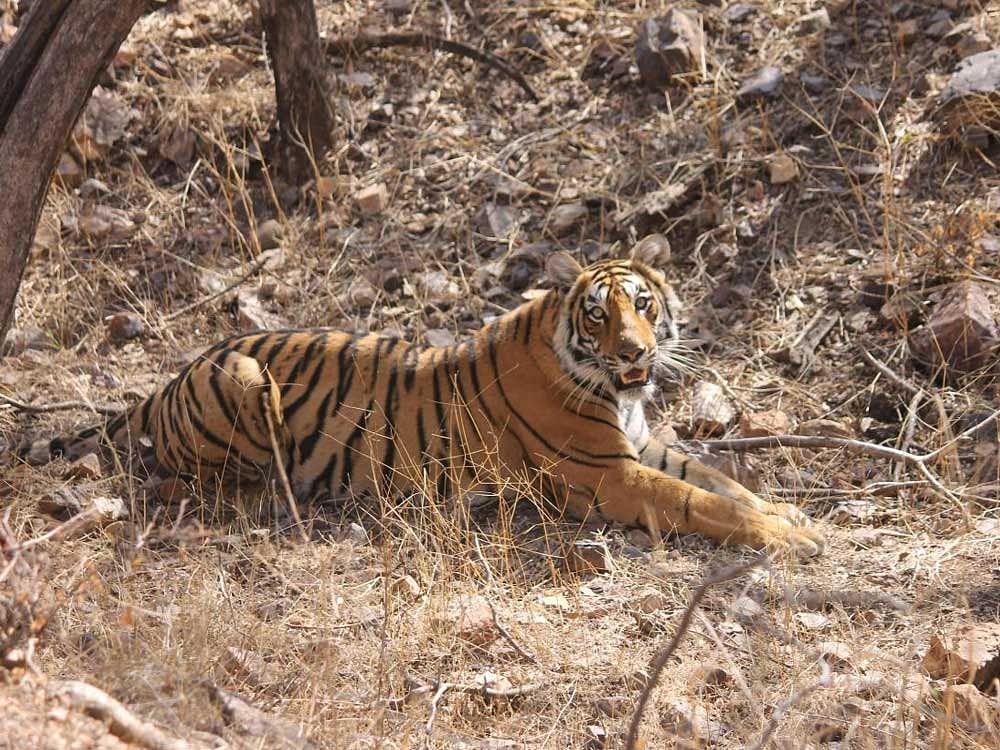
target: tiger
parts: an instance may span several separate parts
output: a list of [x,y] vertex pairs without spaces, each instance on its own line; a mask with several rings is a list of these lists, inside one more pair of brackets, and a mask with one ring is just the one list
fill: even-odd
[[151,445],[159,470],[201,479],[283,468],[294,501],[307,501],[364,494],[434,493],[437,497],[501,490],[505,482],[539,477],[545,498],[570,517],[708,537],[718,543],[818,555],[824,538],[801,511],[791,504],[768,502],[724,474],[674,450],[652,435],[642,404],[654,393],[654,376],[678,364],[678,301],[661,268],[669,251],[665,238],[654,234],[635,244],[623,259],[601,260],[584,268],[569,252],[553,252],[544,265],[551,288],[488,322],[467,340],[444,347],[422,346],[378,333],[361,335],[324,328],[252,332],[228,338],[206,350],[161,389],[98,426],[36,444],[31,452],[43,460],[80,457],[109,444],[125,450]]

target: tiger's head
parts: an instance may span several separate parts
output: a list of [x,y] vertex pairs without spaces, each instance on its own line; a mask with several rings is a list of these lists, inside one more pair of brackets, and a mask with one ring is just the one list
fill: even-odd
[[658,268],[668,260],[670,249],[666,239],[660,235],[650,235],[634,246],[627,259],[602,261],[584,268],[567,252],[554,253],[547,261],[546,270],[562,298],[554,345],[564,370],[577,381],[601,387],[620,398],[635,400],[651,394],[654,370],[683,367],[685,360],[681,351],[676,319],[681,304]]

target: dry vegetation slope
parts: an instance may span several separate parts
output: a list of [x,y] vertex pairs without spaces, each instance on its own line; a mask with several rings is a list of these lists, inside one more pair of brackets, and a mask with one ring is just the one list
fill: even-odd
[[[908,359],[904,333],[926,315],[944,284],[975,277],[993,297],[997,246],[990,243],[997,184],[989,152],[962,152],[943,142],[924,115],[966,39],[977,32],[998,43],[997,7],[973,2],[830,3],[825,21],[800,19],[816,7],[799,2],[700,7],[707,38],[706,75],[658,94],[641,87],[632,58],[635,29],[661,6],[643,3],[319,3],[321,27],[332,37],[374,27],[422,27],[500,51],[527,73],[543,99],[536,106],[505,78],[442,54],[400,49],[331,64],[342,146],[319,167],[324,179],[302,193],[269,182],[261,168],[274,106],[257,24],[242,4],[217,1],[170,3],[143,19],[103,83],[90,122],[63,166],[68,186],[54,184],[20,301],[14,352],[0,361],[2,387],[26,401],[124,402],[157,386],[206,343],[254,324],[389,329],[437,342],[466,334],[543,283],[538,259],[559,246],[595,260],[651,230],[668,234],[676,254],[669,272],[687,306],[686,332],[709,356],[703,373],[664,387],[652,409],[663,424],[691,433],[691,394],[698,379],[721,384],[739,412],[782,409],[795,425],[824,418],[852,437],[894,445],[902,433],[914,453],[936,448],[990,409],[997,389],[991,370],[935,379]],[[645,667],[676,623],[694,586],[711,569],[748,558],[689,537],[654,546],[642,533],[541,522],[527,508],[397,514],[384,507],[311,510],[315,541],[305,544],[276,528],[269,494],[236,498],[234,512],[213,496],[159,505],[123,476],[68,481],[58,465],[6,468],[0,491],[18,539],[35,538],[53,524],[35,505],[57,487],[127,499],[131,519],[51,546],[27,585],[62,603],[37,645],[33,663],[49,679],[83,679],[102,687],[141,716],[196,744],[242,747],[318,747],[620,747]],[[915,469],[827,450],[757,453],[741,469],[765,491],[794,496],[813,517],[827,517],[828,551],[819,561],[760,570],[711,591],[661,681],[643,729],[649,748],[702,742],[730,748],[753,744],[779,709],[775,740],[785,747],[996,747],[996,729],[974,711],[975,696],[920,677],[920,662],[933,634],[998,617],[995,432],[962,442],[931,468],[956,495],[936,493]],[[55,748],[79,715],[62,709],[39,675],[1,692]],[[83,414],[26,415],[2,409],[0,427],[9,440],[79,424]],[[605,572],[566,574],[563,548],[576,537],[604,541],[610,550]],[[785,84],[773,99],[736,102],[740,83],[767,64],[785,71]],[[815,320],[833,322],[812,357],[798,364],[774,357]],[[862,359],[864,349],[928,391],[921,403]],[[355,193],[382,183],[385,209],[366,216]],[[769,173],[776,153],[795,163],[791,181],[776,185]],[[269,250],[267,266],[233,290],[213,298]],[[271,718],[255,722],[231,706],[236,694]],[[0,573],[4,596],[25,580]],[[497,688],[492,697],[442,683]],[[31,743],[0,732],[0,748]],[[949,39],[945,22],[970,25]],[[499,637],[487,601],[510,637]],[[92,746],[80,728],[73,746]]]

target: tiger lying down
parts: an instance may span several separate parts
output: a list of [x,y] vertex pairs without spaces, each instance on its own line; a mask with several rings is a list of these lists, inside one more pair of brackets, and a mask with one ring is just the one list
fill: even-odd
[[435,490],[440,498],[461,491],[497,491],[501,480],[533,476],[544,484],[546,495],[574,516],[704,535],[721,543],[790,548],[806,555],[820,552],[823,539],[794,506],[762,500],[735,481],[664,446],[651,436],[642,409],[656,368],[669,367],[678,342],[669,289],[658,269],[664,245],[652,237],[633,247],[629,259],[602,261],[583,269],[568,253],[552,254],[546,269],[555,288],[487,324],[470,339],[446,348],[423,347],[376,334],[362,336],[322,329],[260,332],[233,337],[213,346],[159,391],[103,425],[33,447],[31,454],[74,458],[99,449],[105,437],[122,447],[151,440],[160,469],[200,477],[266,469],[275,456],[270,439],[274,432],[292,490],[300,500],[364,492],[395,493]]

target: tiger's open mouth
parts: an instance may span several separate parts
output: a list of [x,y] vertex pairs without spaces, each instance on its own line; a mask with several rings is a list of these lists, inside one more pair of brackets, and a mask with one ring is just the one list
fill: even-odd
[[650,381],[650,370],[647,368],[633,368],[618,375],[619,387],[622,390],[626,390],[643,387]]

